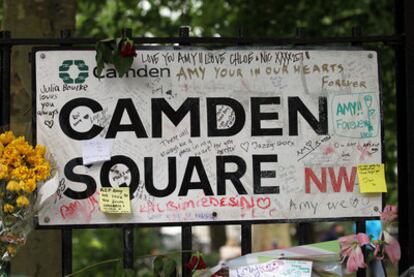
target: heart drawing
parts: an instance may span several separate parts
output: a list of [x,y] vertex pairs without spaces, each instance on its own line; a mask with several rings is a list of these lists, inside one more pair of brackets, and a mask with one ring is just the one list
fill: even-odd
[[257,206],[262,209],[267,209],[269,206],[270,208],[271,202],[269,197],[260,197],[258,198],[257,199]]
[[249,142],[243,142],[245,143],[241,143],[240,146],[244,151],[248,152],[249,146]]
[[44,123],[47,127],[52,128],[53,127],[54,121],[52,120],[45,120]]

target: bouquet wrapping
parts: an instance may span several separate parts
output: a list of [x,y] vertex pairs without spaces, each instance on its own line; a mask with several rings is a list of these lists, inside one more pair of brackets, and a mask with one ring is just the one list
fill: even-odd
[[50,176],[51,168],[49,161],[45,158],[46,150],[44,146],[38,145],[34,147],[27,142],[24,137],[15,137],[11,130],[0,134],[0,234],[0,262],[1,264],[10,260],[16,253],[19,247],[25,244],[27,236],[32,229],[36,198],[37,185],[44,181]]

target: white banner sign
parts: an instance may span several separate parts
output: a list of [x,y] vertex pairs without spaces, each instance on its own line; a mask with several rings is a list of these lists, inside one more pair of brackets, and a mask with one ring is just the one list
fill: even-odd
[[[100,79],[96,75],[95,51],[36,51],[36,110],[37,142],[46,146],[57,162],[59,174],[59,188],[55,198],[39,214],[39,225],[138,223],[165,223],[261,220],[278,220],[377,216],[381,203],[381,193],[360,194],[356,165],[381,163],[381,117],[377,53],[372,51],[302,50],[267,49],[230,49],[210,51],[197,49],[173,50],[139,50],[130,71],[122,79],[112,67],[105,68]],[[99,209],[100,187],[126,187],[130,189],[131,213],[108,214]]]

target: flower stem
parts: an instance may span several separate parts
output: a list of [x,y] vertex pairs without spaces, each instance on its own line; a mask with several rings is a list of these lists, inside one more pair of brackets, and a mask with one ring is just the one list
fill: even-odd
[[83,272],[100,265],[116,262],[120,262],[121,260],[121,258],[113,258],[115,259],[111,259],[100,262],[92,265],[88,266],[85,267],[80,270],[73,273],[71,273],[67,275],[64,276],[67,277],[68,277],[77,275]]

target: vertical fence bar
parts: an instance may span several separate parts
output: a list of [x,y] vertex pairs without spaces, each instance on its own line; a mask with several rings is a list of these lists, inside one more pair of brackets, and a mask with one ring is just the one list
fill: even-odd
[[413,171],[414,165],[414,123],[414,99],[413,95],[414,87],[414,21],[414,2],[407,0],[395,0],[395,30],[397,34],[405,34],[405,39],[403,45],[396,47],[396,67],[397,89],[397,113],[398,121],[397,129],[398,151],[398,188],[399,222],[399,239],[401,247],[401,259],[399,265],[400,272],[407,270],[410,266],[414,265],[414,202],[412,198],[414,194],[414,175]]
[[[133,269],[134,265],[134,236],[133,229],[134,228],[125,226],[122,228],[123,236],[123,267],[127,269]],[[122,37],[126,37],[132,39],[132,29],[130,28],[125,28],[121,30],[121,35]]]
[[[4,45],[1,49],[1,64],[0,95],[0,132],[10,129],[10,112],[11,108],[10,97],[10,89],[11,55],[11,45]],[[8,31],[0,31],[0,39],[8,39],[11,37],[11,33]],[[9,276],[11,269],[11,265],[9,261],[5,265],[5,273]]]
[[124,37],[128,37],[126,38],[132,39],[132,29],[130,28],[123,28],[121,31],[121,35]]
[[[192,244],[192,228],[191,224],[184,224],[181,229],[181,233],[182,257],[182,276],[185,277],[189,277],[192,275],[191,270],[190,270],[184,266],[189,260],[191,256]],[[187,26],[181,26],[179,29],[180,45],[188,45],[190,44],[188,40],[189,36],[190,28]]]
[[[356,233],[361,233],[359,232],[365,233],[366,231],[366,224],[365,226],[366,221],[364,220],[359,221],[355,222],[356,226]],[[366,277],[366,269],[361,269],[361,268],[357,270],[356,276],[359,277]],[[366,255],[365,246],[363,249],[364,255]]]
[[[311,223],[298,223],[297,226],[297,236],[299,245],[307,244],[313,241],[312,232],[312,227]],[[304,28],[296,28],[296,37],[299,38],[304,38],[306,35],[306,29]],[[298,46],[300,45],[299,43]]]
[[[366,231],[366,221],[364,220],[360,220],[362,221],[356,221],[355,223],[356,229],[356,233],[361,233],[359,232],[365,233]],[[362,36],[362,31],[361,27],[357,26],[353,26],[355,27],[352,27],[352,37],[356,37],[355,38]],[[365,277],[366,275],[366,269],[363,269],[359,268],[356,274],[357,276],[358,277]],[[351,45],[354,46],[363,46],[361,45],[363,44],[359,43],[352,42]],[[366,256],[365,249],[363,249],[364,253]]]
[[123,267],[127,269],[133,269],[134,265],[134,239],[133,228],[131,227],[126,227],[126,226],[122,228],[123,236]]
[[[252,252],[252,231],[253,227],[251,223],[242,223],[241,226],[241,250],[243,256]],[[245,29],[244,27],[241,23],[238,30],[238,36],[240,39],[244,37],[245,35]],[[243,46],[246,44],[240,40],[238,43],[239,46]]]
[[68,228],[65,228],[61,230],[62,240],[62,269],[62,276],[65,276],[72,273],[72,229]]
[[72,33],[70,29],[63,29],[65,30],[61,30],[60,35],[60,36],[63,40],[62,39],[61,45],[69,45],[63,41],[66,39],[71,38],[72,34]]
[[[62,262],[62,276],[65,276],[72,273],[72,247],[73,249],[72,242],[72,229],[70,228],[63,228],[61,231],[62,240],[61,244]],[[65,39],[67,39],[71,37],[71,30],[69,29],[65,29],[60,31],[60,36],[62,40],[60,44],[62,46],[70,46],[70,44],[66,43],[65,44]]]
[[252,252],[252,225],[250,224],[244,223],[242,224],[241,225],[241,245],[242,255],[244,255],[248,254]]
[[[362,30],[360,26],[356,26],[352,27],[352,37],[353,37],[357,38],[362,36]],[[353,42],[352,45],[357,46],[357,45],[361,45],[362,44],[358,43]]]
[[182,258],[182,276],[184,277],[188,277],[192,276],[191,270],[185,267],[185,265],[189,260],[191,256],[192,244],[192,226],[188,224],[184,225],[182,225],[181,232]]
[[[10,98],[10,74],[11,66],[11,45],[4,45],[1,49],[1,78],[0,103],[1,107],[0,114],[0,131],[2,127],[5,130],[9,129],[10,125],[10,111],[11,107]],[[2,31],[0,34],[0,39],[8,39],[12,36],[9,31]]]
[[[241,250],[243,256],[252,252],[252,224],[250,223],[241,223]],[[238,36],[240,40],[238,43],[239,47],[245,45],[241,40],[245,35],[244,33],[244,29],[243,25],[240,24],[239,28],[238,29]]]
[[180,45],[190,45],[189,40],[188,42],[190,29],[188,26],[181,26],[179,29]]

